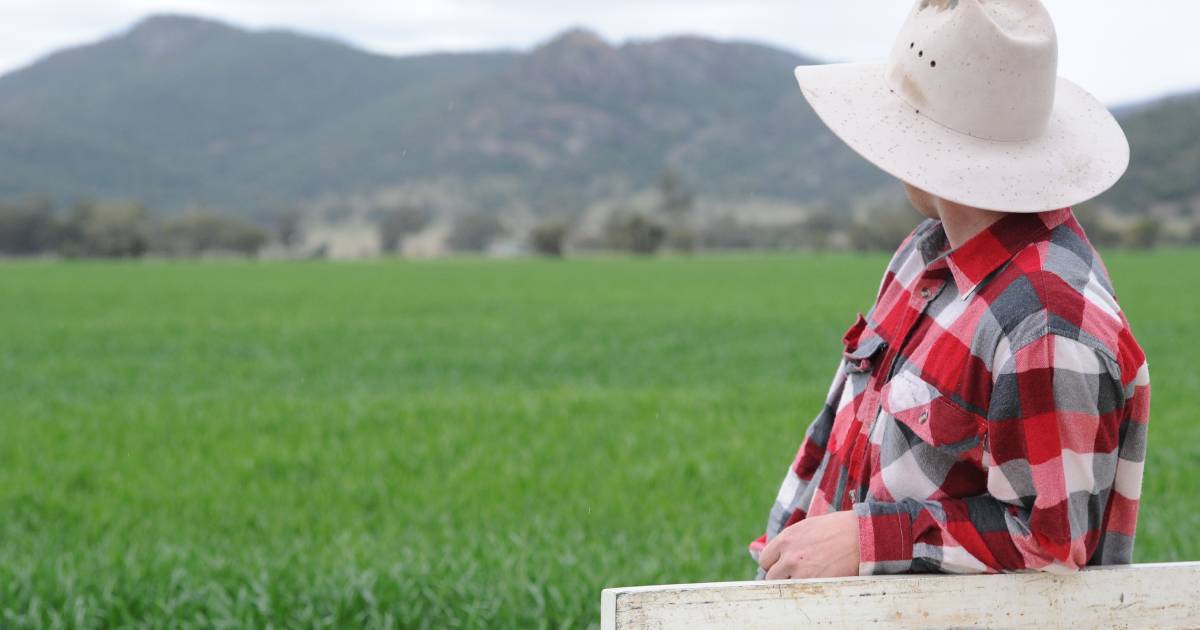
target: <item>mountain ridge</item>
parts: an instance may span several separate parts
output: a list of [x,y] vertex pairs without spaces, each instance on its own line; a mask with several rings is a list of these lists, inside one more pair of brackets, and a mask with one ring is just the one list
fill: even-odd
[[[707,200],[761,198],[814,208],[840,207],[892,185],[892,180],[845,148],[818,120],[791,81],[792,67],[818,61],[796,53],[755,43],[682,36],[614,44],[584,28],[570,29],[529,50],[389,56],[365,51],[338,40],[278,29],[248,30],[219,21],[176,14],[151,15],[112,37],[57,52],[0,78],[0,196],[45,195],[64,201],[88,197],[134,199],[171,212],[193,207],[215,208],[253,218],[278,208],[332,200],[345,204],[372,197],[448,209],[573,214],[597,202],[623,198],[652,186],[663,169],[678,171]],[[1148,160],[1148,164],[1169,163],[1188,146],[1158,138],[1157,105],[1140,105],[1127,115],[1139,121],[1132,136],[1153,137],[1172,154]],[[1145,203],[1144,183],[1156,178],[1134,176],[1138,189],[1115,193],[1123,203]],[[1157,187],[1185,198],[1193,189],[1176,183]]]

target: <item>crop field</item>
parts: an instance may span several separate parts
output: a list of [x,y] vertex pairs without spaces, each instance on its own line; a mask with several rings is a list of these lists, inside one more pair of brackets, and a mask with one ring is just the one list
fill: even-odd
[[[885,257],[795,255],[622,260],[322,263],[20,262],[0,267],[0,626],[135,627],[584,627],[597,624],[599,592],[605,586],[750,579],[755,571],[744,545],[761,532],[774,493],[837,367],[841,332],[871,303]],[[1154,390],[1148,461],[1135,561],[1200,559],[1200,276],[1200,252],[1165,251],[1151,254],[1113,253],[1106,258],[1123,305],[1149,356]]]

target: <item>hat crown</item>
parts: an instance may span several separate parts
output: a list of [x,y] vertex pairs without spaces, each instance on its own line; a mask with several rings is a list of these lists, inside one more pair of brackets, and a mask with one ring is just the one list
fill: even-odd
[[1054,106],[1057,77],[1057,37],[1051,17],[1039,0],[917,0],[895,43],[888,66],[887,81],[892,90],[922,115],[958,132],[989,140],[1022,141],[1040,137],[1048,126]]

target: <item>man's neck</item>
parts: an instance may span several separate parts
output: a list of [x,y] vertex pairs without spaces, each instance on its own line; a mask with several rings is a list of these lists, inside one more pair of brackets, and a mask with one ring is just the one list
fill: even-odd
[[942,199],[938,199],[936,205],[939,216],[951,247],[956,249],[1003,217],[1004,213],[970,207]]

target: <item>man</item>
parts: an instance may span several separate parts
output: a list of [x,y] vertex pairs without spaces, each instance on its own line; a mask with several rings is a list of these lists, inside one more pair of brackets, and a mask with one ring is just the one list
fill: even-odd
[[1146,444],[1150,389],[1146,361],[1118,304],[1103,264],[1069,208],[1108,189],[1128,167],[1129,145],[1111,114],[1084,90],[1057,76],[1057,40],[1051,18],[1038,0],[918,0],[901,31],[888,63],[803,66],[795,71],[803,93],[823,121],[851,148],[904,183],[911,203],[928,218],[905,239],[889,264],[872,308],[845,332],[844,352],[823,409],[809,427],[770,513],[766,533],[749,545],[761,580],[916,572],[977,573],[1037,570],[1068,573],[1086,565],[1131,563]]

